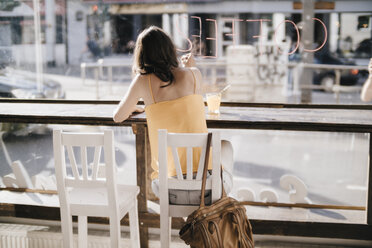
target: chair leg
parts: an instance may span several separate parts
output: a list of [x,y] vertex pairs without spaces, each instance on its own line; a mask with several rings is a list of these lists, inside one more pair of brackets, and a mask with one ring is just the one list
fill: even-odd
[[168,211],[166,211],[167,212],[166,214],[161,212],[160,217],[160,232],[161,230],[160,237],[161,247],[164,248],[168,248],[170,247],[171,229],[171,217],[169,217]]
[[65,248],[69,248],[73,247],[73,233],[72,220],[72,216],[70,215],[68,210],[61,207],[61,212],[60,210],[61,218],[61,225],[63,237],[63,247]]
[[87,248],[88,246],[88,239],[87,241],[88,235],[87,220],[87,216],[78,216],[78,247],[81,248]]
[[131,243],[131,247],[135,247],[139,248],[140,247],[139,232],[139,223],[138,212],[137,201],[137,197],[135,197],[134,205],[129,211],[129,215],[130,233]]
[[114,214],[110,216],[110,236],[111,248],[119,248],[121,235],[120,222],[119,216],[118,214]]

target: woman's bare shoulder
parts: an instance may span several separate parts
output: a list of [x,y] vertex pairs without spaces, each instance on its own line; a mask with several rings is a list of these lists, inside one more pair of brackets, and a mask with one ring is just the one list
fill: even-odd
[[201,71],[197,68],[199,67],[187,67],[190,69],[195,72],[199,72]]
[[138,87],[142,87],[147,83],[149,79],[149,75],[148,74],[144,75],[145,74],[139,74],[139,73],[135,75],[132,81],[132,83]]
[[[177,69],[176,73],[180,74],[184,77],[186,78],[191,77],[193,73],[194,76],[200,76],[201,74],[201,73],[197,67],[180,67],[178,68]],[[191,73],[189,72],[192,72],[192,74]]]
[[196,77],[201,77],[201,74],[200,70],[196,67],[189,67],[189,69],[193,72]]
[[[194,90],[194,87],[196,87],[196,93],[200,93],[201,91],[202,79],[202,75],[200,71],[197,67],[186,67],[185,69],[184,67],[185,73],[187,76],[187,81],[189,82],[190,88],[191,86]],[[195,86],[194,84],[195,82]]]
[[134,76],[133,81],[140,82],[144,81],[148,79],[148,74],[142,74],[138,73]]

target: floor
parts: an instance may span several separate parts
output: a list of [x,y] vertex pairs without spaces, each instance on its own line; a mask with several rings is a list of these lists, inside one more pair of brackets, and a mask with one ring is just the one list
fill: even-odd
[[[0,248],[16,248],[20,247],[39,248],[45,248],[43,247],[54,248],[61,247],[62,237],[60,227],[56,226],[38,225],[15,223],[4,223],[8,221],[3,216],[0,220]],[[255,247],[258,248],[333,248],[360,247],[372,247],[372,242],[349,240],[321,239],[311,238],[288,237],[284,237],[260,235],[255,235]],[[109,248],[109,234],[108,230],[98,230],[96,226],[89,229],[88,237],[89,247]],[[160,248],[160,238],[158,229],[150,229],[149,242],[149,248]],[[171,247],[174,248],[189,247],[175,234],[178,232],[174,232],[171,241]],[[122,243],[121,248],[125,248],[130,247],[129,233],[123,230],[122,235]],[[20,239],[29,244],[27,245],[21,245]]]

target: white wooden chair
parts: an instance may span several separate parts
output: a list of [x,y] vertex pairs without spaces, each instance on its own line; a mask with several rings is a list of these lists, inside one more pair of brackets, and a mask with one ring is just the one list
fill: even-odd
[[[113,133],[112,130],[107,130],[102,133],[69,133],[58,130],[54,130],[53,135],[54,157],[58,192],[59,196],[63,239],[64,248],[73,248],[73,240],[72,215],[78,216],[78,247],[87,247],[87,216],[109,217],[110,225],[110,231],[111,247],[116,248],[120,246],[120,221],[129,211],[130,227],[130,234],[132,247],[140,247],[139,240],[139,230],[137,206],[137,196],[139,192],[138,186],[120,185],[116,183],[116,176]],[[104,157],[105,177],[98,177],[99,167],[103,166],[99,164],[102,146],[104,150]],[[87,147],[94,147],[94,157],[91,169],[87,160]],[[71,176],[67,175],[65,156],[65,148],[66,148],[73,175]],[[81,168],[78,168],[73,147],[80,147],[80,154]]]
[[[160,235],[161,247],[169,247],[170,243],[171,217],[186,217],[200,206],[180,205],[173,205],[169,203],[169,189],[190,190],[200,190],[201,186],[205,155],[207,140],[207,133],[167,133],[167,130],[159,130],[158,133],[159,186],[160,212],[160,225],[161,233]],[[211,189],[212,197],[212,203],[221,198],[221,177],[220,154],[221,144],[219,132],[213,132],[211,145],[212,149],[210,156],[212,159],[212,175],[207,179],[206,190]],[[168,178],[167,151],[169,147],[171,148],[177,173],[177,178]],[[177,149],[179,147],[186,147],[187,167],[187,174],[184,176],[181,170]],[[198,169],[195,179],[193,173],[193,154],[193,147],[202,147],[201,156],[199,162]]]

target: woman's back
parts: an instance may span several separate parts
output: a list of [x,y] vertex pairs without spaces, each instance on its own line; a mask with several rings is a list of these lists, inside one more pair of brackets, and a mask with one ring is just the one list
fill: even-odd
[[143,75],[142,76],[143,97],[146,106],[156,103],[166,101],[174,100],[188,95],[197,94],[201,94],[201,74],[197,68],[185,68],[177,67],[172,72],[174,76],[174,82],[167,86],[168,82],[164,82],[157,77],[153,74]]
[[[189,69],[186,70],[182,69],[179,74],[175,74],[175,83],[169,86],[161,88],[162,83],[153,84],[152,76],[148,74],[148,86],[151,98],[147,100],[152,104],[147,104],[145,109],[146,113],[152,157],[151,165],[154,170],[152,174],[153,179],[157,177],[157,173],[158,167],[157,163],[158,159],[158,135],[157,131],[160,129],[166,129],[170,132],[181,133],[196,133],[207,132],[204,107],[204,102],[202,96],[196,93],[197,83],[193,72]],[[176,172],[173,163],[172,153],[168,151],[168,162],[169,168],[168,172],[169,176],[175,176]],[[184,149],[180,149],[179,154],[182,170],[186,172],[186,154]],[[194,149],[194,171],[197,171],[197,167],[200,156],[200,149]],[[185,74],[187,71],[192,74],[192,80]],[[188,80],[183,82],[180,80]]]

